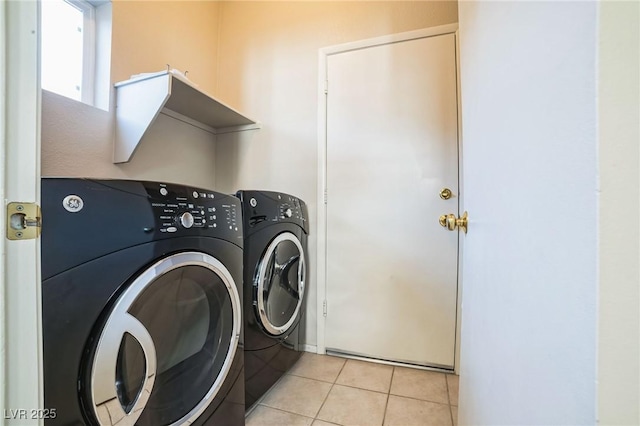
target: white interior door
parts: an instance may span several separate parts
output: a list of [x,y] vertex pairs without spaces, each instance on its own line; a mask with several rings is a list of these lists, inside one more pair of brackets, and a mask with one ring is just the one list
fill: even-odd
[[[392,361],[448,368],[454,367],[457,297],[458,232],[446,232],[438,223],[439,216],[446,213],[458,214],[458,161],[456,47],[455,34],[444,34],[349,50],[329,55],[327,59],[328,92],[327,99],[326,156],[326,242],[327,246],[325,346],[327,350]],[[438,195],[443,188],[449,188],[453,195],[447,201]]]
[[43,417],[55,415],[55,407],[46,407],[54,410],[42,410],[43,399],[42,392],[40,270],[39,239],[8,241],[5,230],[7,202],[40,202],[40,147],[39,143],[40,101],[40,89],[38,67],[38,3],[34,1],[0,1],[0,93],[0,154],[3,171],[0,175],[0,192],[4,202],[0,214],[0,238],[2,242],[0,246],[0,300],[0,408],[3,414],[0,424],[24,426],[42,424]]
[[[556,425],[633,424],[625,422],[600,422],[596,419],[598,268],[598,200],[600,192],[597,176],[607,169],[598,169],[596,66],[597,58],[598,4],[587,2],[460,2],[461,85],[463,114],[465,207],[472,220],[465,242],[463,306],[462,314],[459,425]],[[634,234],[632,221],[623,221],[620,235],[627,240]],[[637,182],[623,181],[624,196],[633,197]],[[613,40],[619,53],[625,54],[623,38],[616,35]],[[619,210],[615,217],[629,217],[630,210]],[[623,155],[634,155],[621,149],[616,143],[611,144]],[[625,169],[623,160],[614,167]],[[615,264],[624,272],[624,262]]]

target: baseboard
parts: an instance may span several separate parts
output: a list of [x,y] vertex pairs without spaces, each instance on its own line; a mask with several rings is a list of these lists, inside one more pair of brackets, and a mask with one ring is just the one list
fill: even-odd
[[303,346],[303,350],[306,352],[317,353],[317,347],[316,345],[312,345],[304,344]]

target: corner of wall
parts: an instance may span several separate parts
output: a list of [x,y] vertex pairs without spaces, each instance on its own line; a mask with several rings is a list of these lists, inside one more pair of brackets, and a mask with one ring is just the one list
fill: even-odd
[[[640,195],[638,191],[640,160],[639,140],[640,92],[640,4],[635,2],[604,1],[599,3],[598,64],[598,120],[599,178],[598,259],[599,263],[598,280],[599,301],[598,324],[598,380],[597,399],[598,423],[604,425],[640,424],[640,287],[640,267],[638,261],[640,257]],[[619,220],[622,213],[624,220]]]

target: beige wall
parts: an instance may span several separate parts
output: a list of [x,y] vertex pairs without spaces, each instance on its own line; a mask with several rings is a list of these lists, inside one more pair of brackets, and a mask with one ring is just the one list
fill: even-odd
[[154,180],[186,184],[206,188],[215,188],[214,164],[215,160],[215,136],[166,115],[160,114],[143,139],[129,163],[113,165],[113,119],[111,113],[80,103],[50,92],[43,92],[41,152],[42,176],[58,176]]
[[218,138],[216,156],[216,182],[218,190],[229,191],[240,189],[270,189],[295,194],[307,202],[310,216],[309,256],[310,260],[306,335],[308,344],[316,345],[316,239],[318,139],[318,50],[323,47],[384,35],[457,22],[457,2],[409,1],[361,2],[243,2],[221,2],[218,54],[218,76],[216,93],[223,101],[264,123],[261,131]]
[[144,138],[129,164],[112,165],[113,112],[106,112],[48,93],[43,95],[42,132],[42,176],[81,176],[111,178],[156,179],[213,188],[226,193],[240,188],[269,189],[297,194],[308,203],[311,223],[310,246],[310,287],[308,303],[307,342],[312,345],[316,343],[315,252],[316,236],[317,182],[318,49],[336,44],[422,28],[457,22],[457,1],[298,2],[131,1],[113,0],[113,19],[111,82],[126,80],[133,74],[163,70],[167,63],[184,72],[205,91],[263,123],[260,131],[215,137],[163,115]]
[[206,93],[212,93],[215,88],[219,1],[145,1],[113,0],[112,64],[111,69],[112,83],[128,79],[132,74],[165,70],[168,64],[181,71],[188,71],[188,77],[198,84]]
[[[47,176],[81,176],[170,180],[186,183],[229,191],[245,187],[281,190],[297,194],[309,203],[311,218],[311,275],[307,342],[315,345],[315,223],[317,207],[317,161],[318,49],[325,46],[458,21],[456,2],[255,2],[137,1],[115,0],[113,7],[113,41],[112,82],[127,79],[131,74],[162,70],[167,65],[189,72],[189,76],[207,92],[219,95],[223,101],[264,122],[263,130],[222,137],[215,144],[213,136],[162,115],[129,164],[112,165],[112,114],[45,92],[43,96],[42,129],[42,175]],[[600,62],[599,115],[600,183],[600,284],[598,405],[601,424],[638,424],[638,345],[638,222],[638,194],[627,190],[638,185],[638,80],[638,4],[604,2],[600,12]],[[632,57],[634,69],[626,63]]]
[[[215,136],[162,114],[152,126],[129,163],[116,165],[112,163],[114,118],[113,107],[109,113],[45,91],[42,102],[42,176],[73,176],[159,180],[210,188],[215,187]],[[183,71],[205,91],[211,93],[215,87],[218,22],[218,2],[179,1],[133,1],[115,0],[113,5],[111,83],[128,79],[132,74],[160,71],[166,68],[166,64]]]
[[640,229],[639,225],[640,209],[638,188],[640,163],[638,142],[640,138],[640,83],[638,79],[640,72],[640,5],[636,2],[603,1],[599,10],[599,48],[598,81],[600,195],[599,224],[599,254],[598,389],[598,416],[600,425],[640,425],[640,319],[638,309],[640,305],[640,246]]

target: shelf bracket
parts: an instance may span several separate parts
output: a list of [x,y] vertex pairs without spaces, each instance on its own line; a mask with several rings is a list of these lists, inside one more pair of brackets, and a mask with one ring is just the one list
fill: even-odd
[[170,77],[167,73],[166,75],[155,78],[143,80],[123,87],[117,90],[116,122],[114,152],[114,163],[124,163],[130,160],[139,142],[142,138],[168,100],[171,94]]

